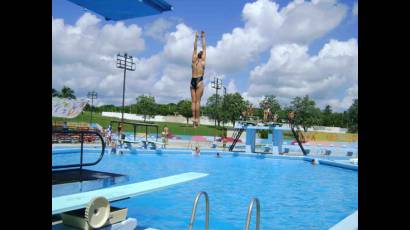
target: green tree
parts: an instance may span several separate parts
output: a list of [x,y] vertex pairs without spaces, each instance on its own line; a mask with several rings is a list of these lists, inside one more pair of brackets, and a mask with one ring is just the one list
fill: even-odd
[[177,112],[177,104],[173,103],[169,103],[168,105],[167,103],[168,111],[168,115],[175,115]]
[[233,93],[235,94],[228,94],[223,98],[222,107],[223,107],[221,112],[223,122],[228,121],[232,122],[233,125],[235,125],[235,121],[239,119],[243,111],[246,110],[246,103],[242,96],[238,93]]
[[326,105],[326,106],[322,112],[322,114],[321,125],[326,126],[333,126],[334,124],[334,118],[331,107],[330,105]]
[[98,107],[95,108],[95,111],[98,112],[111,112],[116,111],[116,106],[111,104],[107,105],[102,105]]
[[253,108],[253,116],[254,116],[261,120],[263,119],[263,109],[261,108]]
[[213,94],[212,96],[207,99],[206,106],[206,112],[209,118],[217,121],[218,126],[220,126],[220,123],[224,117],[222,113],[223,107],[223,99],[221,95],[219,95]]
[[[261,102],[260,100],[260,102],[259,105],[262,110],[262,114],[265,107],[265,102],[266,102],[268,107],[272,113],[273,114],[279,114],[281,110],[281,107],[279,103],[276,98],[276,96],[272,95],[265,95]],[[262,115],[263,117],[263,114]]]
[[168,110],[166,105],[164,104],[158,104],[157,107],[156,115],[157,114],[164,116],[168,115]]
[[332,113],[332,125],[336,127],[345,127],[344,118],[344,114],[342,113]]
[[315,125],[319,124],[320,120],[320,109],[319,109],[315,107],[315,103],[314,101],[310,99],[308,95],[307,95],[302,98],[300,97],[296,97],[292,100],[290,109],[294,111],[295,111],[295,122],[303,127],[304,131],[307,132],[307,129],[312,126]]
[[60,92],[57,90],[53,88],[52,89],[52,97],[60,97]]
[[76,99],[76,96],[74,94],[74,90],[73,90],[70,88],[66,86],[62,86],[64,87],[62,88],[60,96],[63,98]]
[[137,101],[136,106],[138,113],[143,115],[144,117],[144,123],[146,120],[147,116],[151,116],[155,115],[156,110],[156,106],[155,99],[153,96],[148,96],[142,95],[136,98]]
[[181,115],[186,118],[187,122],[188,125],[189,121],[189,117],[190,119],[192,116],[192,104],[190,100],[182,100],[178,102],[177,107],[177,112]]
[[358,131],[358,99],[355,99],[352,104],[349,108],[347,112],[348,122],[349,132],[357,133]]
[[177,105],[174,103],[171,103],[167,104],[158,104],[157,110],[158,108],[157,114],[163,115],[164,116],[171,115],[175,115],[175,114],[177,111]]

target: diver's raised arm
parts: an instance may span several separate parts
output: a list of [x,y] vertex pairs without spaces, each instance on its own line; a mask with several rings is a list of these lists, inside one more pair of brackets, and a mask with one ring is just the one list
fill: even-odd
[[192,58],[192,62],[194,62],[197,58],[197,44],[198,36],[198,32],[196,32],[195,35],[194,48]]
[[205,61],[206,57],[206,44],[205,37],[205,33],[203,30],[201,33],[202,49],[202,60]]

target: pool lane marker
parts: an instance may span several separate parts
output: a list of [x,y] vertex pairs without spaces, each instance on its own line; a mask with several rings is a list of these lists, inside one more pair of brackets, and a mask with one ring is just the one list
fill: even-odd
[[209,174],[193,172],[187,172],[189,173],[184,173],[166,177],[151,180],[125,185],[107,188],[91,191],[80,193],[73,194],[62,196],[52,198],[52,215],[57,214],[73,210],[84,208],[92,198],[99,196],[103,196],[110,201],[114,201],[141,195],[152,192],[164,189],[171,186],[179,184],[198,179],[207,176]]

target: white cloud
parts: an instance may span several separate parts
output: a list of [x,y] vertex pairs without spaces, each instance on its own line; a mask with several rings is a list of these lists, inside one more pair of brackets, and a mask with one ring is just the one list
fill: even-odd
[[[250,78],[251,83],[248,90],[248,96],[255,97],[262,96],[266,94],[272,94],[277,96],[279,101],[283,103],[288,103],[291,97],[309,95],[318,102],[318,105],[322,105],[330,100],[337,109],[344,109],[348,105],[347,100],[354,96],[354,85],[357,86],[358,66],[357,39],[351,39],[347,41],[340,41],[332,40],[324,46],[316,56],[309,56],[307,46],[292,44],[284,44],[276,46],[271,49],[270,57],[267,63],[257,66],[251,71]],[[338,100],[342,95],[346,95],[347,99]]]
[[320,101],[318,105],[323,109],[326,105],[330,105],[335,111],[342,111],[347,109],[352,105],[353,101],[353,100],[358,98],[358,85],[356,84],[346,90],[344,97],[340,99],[336,98],[331,99],[327,99]]
[[259,107],[259,103],[263,98],[263,96],[251,96],[247,93],[249,92],[244,92],[241,94],[242,96],[245,100],[246,101],[250,102],[253,106],[254,107]]
[[[135,24],[127,26],[120,22],[113,24],[106,24],[100,27],[100,20],[95,15],[88,13],[84,13],[77,21],[74,25],[66,25],[62,19],[52,19],[52,84],[54,88],[59,89],[64,85],[73,88],[78,96],[84,96],[89,91],[94,89],[99,92],[99,101],[103,100],[107,103],[117,102],[121,102],[122,98],[122,70],[116,68],[116,54],[124,52],[135,54],[143,50],[145,46],[142,36],[142,29]],[[135,60],[137,65],[137,71],[127,73],[127,95],[131,95],[126,99],[129,101],[135,98],[136,91],[147,92],[147,86],[152,85],[154,81],[151,79],[157,68],[153,66],[159,65],[158,57],[154,56],[148,59]],[[139,78],[136,83],[134,78]]]
[[169,29],[175,24],[175,20],[168,19],[162,18],[158,18],[158,19],[151,23],[147,24],[144,28],[144,34],[155,39],[160,41],[165,42],[166,38],[169,34]]
[[235,82],[232,78],[229,82],[227,87],[226,88],[227,93],[234,93],[238,91],[237,87],[236,86]]
[[107,59],[119,52],[130,52],[135,53],[143,50],[145,46],[144,41],[141,37],[141,28],[136,25],[125,26],[121,21],[114,24],[107,24],[99,28],[100,19],[90,13],[86,13],[80,17],[74,26],[65,24],[62,19],[52,19],[52,55],[53,63],[62,64],[80,62],[94,65],[102,59]]
[[[207,45],[207,62],[206,79],[211,72],[226,73],[238,71],[242,69],[251,62],[257,60],[261,52],[265,51],[274,44],[289,41],[299,43],[306,44],[319,37],[337,26],[345,15],[347,7],[345,5],[335,4],[335,1],[318,1],[308,2],[298,1],[292,2],[287,6],[280,10],[279,5],[274,2],[267,0],[259,0],[252,3],[245,4],[242,15],[245,22],[244,27],[238,27],[233,29],[231,33],[225,33],[215,46]],[[167,62],[181,66],[178,68],[190,68],[192,55],[194,35],[195,30],[180,22],[176,27],[176,31],[169,34],[166,41],[163,52]],[[162,88],[175,86],[182,78],[182,76],[171,75],[167,74],[162,77],[160,81],[156,84],[156,88]],[[186,97],[186,91],[177,90],[176,94],[180,97]],[[186,69],[184,79],[189,79],[190,75]],[[198,49],[201,49],[201,43],[198,41]],[[204,93],[204,100],[208,96],[207,92]]]
[[[333,95],[324,93],[323,89],[340,85],[339,91],[351,87],[355,79],[347,77],[358,73],[351,67],[344,69],[340,66],[356,65],[350,56],[357,56],[357,48],[334,41],[324,46],[317,56],[310,57],[307,53],[309,43],[335,28],[346,15],[347,7],[332,0],[307,2],[296,0],[283,7],[270,0],[258,0],[244,5],[242,12],[243,26],[235,28],[229,33],[224,33],[215,46],[207,45],[207,62],[205,74],[205,90],[202,103],[216,91],[210,87],[210,76],[215,72],[232,76],[230,73],[241,71],[253,62],[257,61],[262,53],[271,50],[270,61],[255,68],[251,74],[251,84],[248,91],[241,94],[256,104],[264,92],[272,92],[272,86],[280,86],[276,88],[278,100],[289,101],[295,89],[300,94],[308,93],[324,101],[326,96]],[[120,103],[122,99],[122,71],[115,67],[115,54],[126,51],[135,56],[145,48],[144,35],[164,42],[163,49],[158,53],[146,58],[134,58],[137,66],[136,71],[127,73],[126,102],[134,102],[136,96],[144,93],[154,95],[159,102],[173,102],[190,97],[189,83],[191,76],[191,62],[195,29],[177,21],[160,18],[144,27],[144,31],[136,24],[127,26],[122,23],[100,25],[100,20],[90,13],[86,13],[73,25],[66,25],[62,19],[52,19],[53,59],[53,87],[58,89],[65,85],[72,87],[77,93],[85,95],[87,91],[94,89],[99,92],[99,100],[108,103]],[[237,91],[236,82],[231,79],[227,87],[229,93]],[[281,80],[264,79],[271,73],[280,75]],[[343,98],[331,103],[344,107]],[[201,49],[200,41],[197,48]]]
[[347,6],[340,4],[336,4],[336,1],[313,1],[309,2],[301,1],[296,1],[290,2],[287,6],[280,9],[278,4],[269,0],[259,0],[254,2],[245,4],[242,12],[242,16],[245,23],[243,27],[234,28],[231,33],[225,33],[215,47],[209,47],[209,65],[216,70],[222,72],[234,72],[239,70],[251,62],[257,59],[260,53],[268,49],[273,45],[284,43],[293,43],[305,45],[322,36],[336,27],[346,15],[347,10]]
[[186,99],[190,98],[190,87],[191,69],[188,67],[175,64],[168,64],[165,68],[160,78],[153,86],[154,93],[159,97],[159,101],[168,102],[175,102],[182,99]]
[[358,15],[358,4],[359,3],[355,2],[352,10],[353,15],[356,16]]
[[169,34],[167,38],[166,43],[163,50],[164,57],[170,62],[181,65],[190,66],[192,59],[193,46],[195,33],[193,29],[189,27],[182,23],[181,23],[176,26],[176,31]]

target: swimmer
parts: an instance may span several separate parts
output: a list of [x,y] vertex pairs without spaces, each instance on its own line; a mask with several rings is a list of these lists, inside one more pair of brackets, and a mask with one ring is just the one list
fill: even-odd
[[198,146],[196,146],[195,149],[192,154],[195,155],[199,156],[200,154],[200,150]]
[[192,59],[192,77],[190,87],[192,102],[193,126],[195,128],[199,126],[200,116],[200,106],[201,98],[203,94],[204,88],[203,78],[205,69],[206,50],[205,34],[203,30],[201,33],[202,49],[198,54],[197,52],[197,48],[198,32],[196,32],[195,37],[193,54]]
[[220,153],[218,152],[217,151],[216,157],[219,158],[221,157]]
[[315,158],[311,160],[311,164],[314,165],[320,164],[319,163],[318,159]]
[[113,141],[111,147],[111,154],[116,154],[117,151],[116,150],[117,145],[115,141]]

